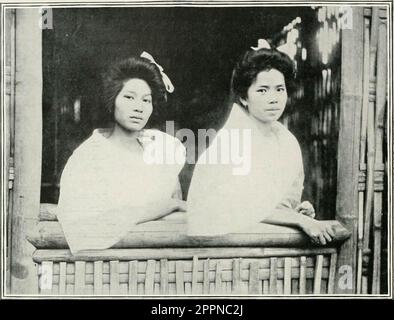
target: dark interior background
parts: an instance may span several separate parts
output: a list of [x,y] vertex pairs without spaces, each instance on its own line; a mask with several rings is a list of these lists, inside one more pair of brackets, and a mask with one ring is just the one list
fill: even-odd
[[[327,64],[322,64],[316,42],[316,32],[321,27],[314,10],[309,7],[227,7],[223,8],[205,7],[158,7],[132,8],[103,8],[53,9],[53,29],[43,30],[43,76],[44,80],[43,101],[43,159],[41,201],[56,203],[58,198],[58,184],[63,167],[74,149],[89,136],[94,128],[108,126],[108,120],[104,111],[101,96],[101,75],[108,65],[116,60],[148,51],[161,64],[175,86],[175,92],[169,95],[167,106],[158,111],[158,115],[149,125],[160,128],[168,120],[175,120],[177,128],[220,128],[229,110],[229,86],[232,69],[239,56],[260,38],[268,39],[275,44],[280,44],[287,37],[282,28],[299,16],[303,22],[298,26],[300,47],[297,57],[297,86],[282,120],[297,137],[303,150],[306,178],[303,198],[314,203],[320,218],[331,219],[335,215],[338,122],[339,114],[340,56],[340,46],[335,47]],[[186,198],[194,165],[186,165],[180,176],[184,197]],[[306,61],[300,58],[301,47],[305,47],[308,53]],[[331,76],[329,81],[322,76],[322,71],[330,68]],[[79,101],[80,109],[76,108],[75,101]]]

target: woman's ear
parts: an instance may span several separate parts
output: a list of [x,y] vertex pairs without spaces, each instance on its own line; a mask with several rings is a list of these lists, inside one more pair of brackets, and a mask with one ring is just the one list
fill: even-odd
[[239,98],[239,100],[242,105],[246,110],[247,108],[247,103],[246,99],[242,98]]

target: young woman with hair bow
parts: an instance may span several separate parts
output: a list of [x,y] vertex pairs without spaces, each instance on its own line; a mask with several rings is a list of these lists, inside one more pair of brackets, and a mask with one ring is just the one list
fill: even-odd
[[74,254],[83,250],[102,249],[110,248],[138,224],[163,217],[174,211],[186,209],[183,201],[173,197],[174,191],[179,186],[178,175],[185,161],[185,149],[179,140],[163,132],[145,127],[154,109],[162,107],[168,92],[172,92],[174,88],[168,76],[163,72],[163,68],[155,62],[152,56],[145,52],[139,57],[134,57],[112,64],[104,78],[104,105],[113,118],[113,127],[108,129],[96,129],[91,136],[76,149],[68,160],[61,177],[60,192],[57,214],[70,249]]
[[[313,242],[325,245],[336,237],[331,223],[315,220],[313,206],[308,202],[301,202],[304,178],[301,149],[295,136],[278,121],[284,111],[295,74],[295,65],[282,48],[273,49],[266,40],[260,39],[257,47],[253,47],[244,54],[234,68],[231,83],[231,88],[235,100],[229,117],[211,145],[204,153],[208,153],[212,150],[231,150],[237,141],[228,141],[228,132],[235,129],[241,134],[250,130],[251,142],[247,143],[241,138],[241,146],[237,149],[241,152],[250,151],[250,171],[243,175],[235,174],[231,165],[222,163],[216,164],[204,164],[197,162],[188,195],[188,231],[190,235],[217,235],[229,233],[247,232],[253,224],[262,222],[297,227],[304,231]],[[205,155],[201,154],[200,159],[206,159]],[[229,143],[227,148],[222,147]]]

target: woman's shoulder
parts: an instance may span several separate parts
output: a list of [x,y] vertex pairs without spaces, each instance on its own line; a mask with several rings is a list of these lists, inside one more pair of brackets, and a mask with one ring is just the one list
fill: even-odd
[[276,133],[280,140],[285,145],[289,148],[291,148],[295,150],[300,150],[300,146],[298,140],[294,134],[285,126],[281,123],[277,121],[275,124],[275,129]]
[[157,129],[145,129],[140,139],[142,139],[142,143],[146,148],[147,151],[148,149],[151,151],[153,150],[149,149],[153,147],[155,155],[160,157],[167,158],[171,154],[175,155],[176,161],[178,163],[184,163],[186,159],[186,149],[182,143],[178,138]]
[[294,134],[284,125],[278,121],[276,121],[274,125],[274,128],[277,134],[280,136],[298,144],[298,141]]
[[99,156],[103,154],[106,148],[107,142],[105,136],[109,130],[105,129],[95,129],[90,136],[79,145],[73,152],[68,161],[68,162],[72,162],[77,161],[79,162],[85,159],[90,161],[94,158],[95,159]]
[[161,131],[157,129],[145,129],[143,135],[143,137],[147,137],[154,141],[162,141],[166,143],[170,143],[171,144],[166,146],[170,146],[173,145],[177,147],[184,148],[183,144],[181,142],[178,138],[171,135],[165,132]]

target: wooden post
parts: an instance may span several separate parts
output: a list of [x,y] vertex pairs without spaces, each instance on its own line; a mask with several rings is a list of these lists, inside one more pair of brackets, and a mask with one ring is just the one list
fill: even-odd
[[[5,11],[5,24],[6,26],[4,32],[6,46],[5,51],[5,75],[4,73],[5,93],[3,102],[4,104],[4,120],[7,124],[3,129],[5,140],[5,175],[8,180],[6,183],[8,197],[6,203],[6,212],[7,230],[11,230],[11,225],[10,212],[12,212],[13,200],[13,195],[14,161],[14,132],[15,88],[15,35],[15,9],[9,9]],[[6,283],[7,293],[10,293],[10,265],[11,259],[7,259],[6,270],[6,275],[7,281]],[[6,256],[10,257],[10,245],[6,245],[12,242],[9,231],[5,240],[6,246]]]
[[11,237],[11,294],[33,294],[38,292],[38,282],[35,267],[32,260],[33,247],[26,240],[26,234],[32,227],[39,212],[41,175],[42,127],[42,33],[39,27],[39,19],[40,15],[38,9],[16,9],[16,40],[15,44],[16,52],[15,97],[15,182],[14,187],[13,210],[11,214]]
[[[343,244],[338,256],[338,268],[337,277],[335,285],[335,293],[346,294],[355,294],[356,278],[357,227],[358,213],[358,181],[361,121],[362,91],[363,49],[363,7],[352,7],[353,24],[351,29],[342,30],[342,49],[341,96],[340,123],[338,147],[338,173],[337,206],[336,219],[342,223],[353,235]],[[339,278],[345,275],[338,272],[343,270],[352,271],[352,282],[347,286],[341,288]],[[342,266],[350,266],[352,269],[346,268],[341,269]]]

